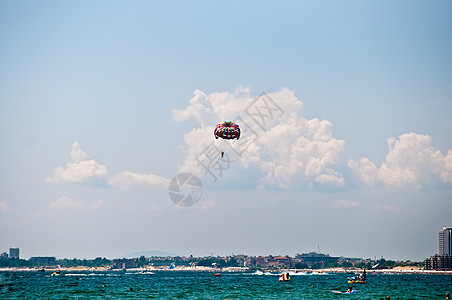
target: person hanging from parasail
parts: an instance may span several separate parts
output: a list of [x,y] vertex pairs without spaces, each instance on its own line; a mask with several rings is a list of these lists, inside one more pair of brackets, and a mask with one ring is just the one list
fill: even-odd
[[[214,135],[216,139],[221,138],[227,140],[239,139],[240,137],[240,130],[239,125],[231,121],[225,121],[218,123],[214,130]],[[221,156],[223,159],[224,153],[223,148],[221,151]]]

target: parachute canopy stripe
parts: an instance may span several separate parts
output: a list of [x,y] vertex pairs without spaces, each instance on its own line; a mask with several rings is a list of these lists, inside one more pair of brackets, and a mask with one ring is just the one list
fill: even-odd
[[216,139],[220,138],[225,139],[239,139],[240,137],[240,130],[239,125],[231,121],[223,121],[217,125],[214,131],[214,135]]

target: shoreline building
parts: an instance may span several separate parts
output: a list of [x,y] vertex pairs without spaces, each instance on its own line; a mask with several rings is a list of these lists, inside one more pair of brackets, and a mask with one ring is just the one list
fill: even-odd
[[448,255],[435,255],[428,258],[425,261],[425,269],[428,270],[448,270],[452,269],[452,256]]
[[447,270],[452,269],[452,227],[448,227],[444,226],[439,232],[439,254],[432,256],[429,258],[425,259],[425,270]]
[[56,257],[32,257],[28,260],[30,260],[33,266],[56,266]]
[[12,259],[19,259],[19,248],[9,248],[9,258]]
[[332,257],[328,254],[319,253],[315,252],[310,252],[308,253],[296,254],[295,258],[300,260],[304,263],[309,267],[311,267],[315,264],[317,263],[323,266],[330,262],[336,262],[341,258],[339,257]]
[[452,227],[443,227],[443,229],[439,230],[439,255],[452,255]]
[[129,259],[124,258],[122,259],[114,259],[113,262],[113,269],[122,269],[137,268],[138,264],[138,260],[137,258]]

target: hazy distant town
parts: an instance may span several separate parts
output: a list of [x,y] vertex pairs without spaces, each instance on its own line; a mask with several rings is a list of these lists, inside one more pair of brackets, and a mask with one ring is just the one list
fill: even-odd
[[298,254],[294,257],[288,256],[275,256],[271,255],[265,256],[251,256],[243,255],[221,256],[209,256],[203,257],[185,256],[149,257],[143,256],[132,258],[109,259],[100,257],[93,259],[79,259],[75,258],[71,259],[66,258],[62,259],[58,259],[55,257],[32,257],[27,260],[18,258],[19,248],[10,248],[10,254],[6,253],[1,253],[0,264],[1,267],[74,267],[82,266],[87,267],[103,267],[113,269],[145,268],[147,267],[168,268],[175,266],[195,267],[199,266],[212,268],[241,267],[252,269],[265,269],[269,270],[288,269],[300,269],[345,268],[358,268],[362,269],[381,268],[391,268],[397,266],[421,266],[424,262],[414,262],[406,261],[404,262],[388,260],[381,258],[377,260],[357,258],[335,257],[325,254],[313,252]]
[[3,252],[0,256],[0,267],[7,268],[70,268],[74,267],[101,268],[108,270],[120,270],[138,268],[171,269],[178,267],[193,268],[200,267],[209,268],[215,270],[226,268],[239,268],[252,270],[261,269],[269,270],[292,269],[358,268],[363,269],[389,269],[399,267],[406,267],[414,269],[437,270],[452,270],[452,227],[443,227],[439,232],[439,253],[432,256],[420,262],[406,261],[395,261],[382,258],[369,259],[345,257],[336,257],[318,252],[313,252],[297,254],[293,257],[289,256],[250,256],[246,255],[214,256],[196,257],[192,256],[148,256],[142,255],[132,258],[120,258],[111,260],[104,257],[98,257],[94,259],[84,259],[70,258],[58,259],[54,257],[32,257],[27,260],[20,258],[20,249],[11,247],[8,252]]

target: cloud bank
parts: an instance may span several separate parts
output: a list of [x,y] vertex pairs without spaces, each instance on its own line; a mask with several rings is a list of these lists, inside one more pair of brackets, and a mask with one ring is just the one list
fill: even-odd
[[[341,170],[344,166],[341,157],[346,141],[334,137],[332,131],[333,124],[327,120],[309,119],[302,116],[303,103],[294,95],[294,91],[284,88],[272,94],[262,94],[257,97],[251,96],[249,89],[239,88],[233,93],[225,92],[215,92],[208,95],[201,91],[196,90],[187,107],[181,110],[172,110],[174,120],[180,123],[193,117],[199,125],[184,134],[185,146],[185,159],[179,167],[179,172],[194,173],[205,182],[210,182],[206,177],[213,181],[233,182],[228,188],[242,188],[271,187],[289,189],[301,187],[335,189],[347,186]],[[418,188],[452,183],[452,149],[445,154],[433,148],[431,136],[411,132],[403,134],[397,138],[388,138],[388,151],[385,161],[379,166],[365,157],[358,160],[349,159],[347,165],[360,180],[368,186],[380,185],[399,188],[413,187]],[[113,188],[125,189],[139,187],[168,188],[169,179],[153,174],[143,174],[127,171],[112,176],[108,174],[107,167],[89,158],[88,154],[81,149],[78,142],[74,142],[70,153],[71,161],[64,167],[56,168],[52,177],[45,178],[45,182],[60,183],[94,184],[100,181]],[[213,135],[214,127],[223,120],[233,121],[239,124],[241,129],[241,136],[239,140],[216,140]],[[334,204],[335,207],[354,206],[356,203],[342,201]],[[221,158],[222,149],[226,154]],[[0,207],[4,212],[8,208]]]
[[109,185],[113,187],[116,187],[121,189],[125,189],[137,186],[152,187],[156,187],[167,188],[169,184],[169,180],[163,177],[151,174],[141,174],[128,171],[124,171],[123,173],[116,175],[108,181]]
[[78,210],[82,210],[84,208],[84,204],[79,201],[73,200],[72,198],[65,196],[61,196],[55,201],[50,204],[49,208],[54,211],[59,212],[67,210],[72,211]]
[[103,165],[98,163],[93,160],[88,160],[88,155],[84,151],[80,149],[78,142],[74,142],[70,154],[71,158],[71,162],[67,163],[66,168],[62,167],[55,168],[53,177],[48,177],[44,180],[47,182],[60,183],[66,182],[69,183],[77,183],[81,184],[86,183],[92,183],[97,180],[105,178],[107,175],[107,168]]
[[[59,167],[54,170],[54,176],[45,178],[45,182],[58,183],[92,184],[100,181],[104,181],[110,186],[116,188],[125,189],[140,186],[150,187],[167,188],[170,180],[160,176],[152,174],[143,174],[125,171],[110,178],[108,175],[107,169],[104,165],[100,164],[93,160],[88,159],[88,154],[81,149],[78,142],[74,142],[70,154],[71,162],[67,163],[66,167]],[[54,204],[54,208],[58,208],[64,204],[70,203],[70,198],[60,198]]]
[[431,144],[432,140],[430,136],[413,133],[407,133],[402,135],[398,139],[392,138],[388,138],[388,152],[385,160],[379,168],[371,161],[367,158],[362,158],[357,161],[350,159],[348,165],[361,181],[370,186],[378,184],[383,184],[387,186],[400,188],[411,187],[419,188],[428,186],[439,182],[446,183],[452,183],[452,150],[448,150],[446,155],[442,154],[441,151],[434,149]]
[[[340,156],[346,141],[332,137],[332,123],[327,120],[307,119],[302,116],[303,103],[294,95],[294,91],[284,88],[275,93],[251,97],[248,89],[240,88],[233,93],[217,92],[208,95],[197,89],[185,110],[172,110],[174,119],[179,122],[193,117],[200,125],[184,135],[186,156],[178,171],[210,176],[215,182],[224,172],[234,172],[246,177],[246,171],[253,170],[252,174],[259,177],[258,185],[269,185],[286,189],[302,184],[310,186],[317,184],[339,187],[345,185],[343,175],[334,167],[340,162]],[[213,134],[214,126],[222,120],[234,121],[239,124],[242,132],[240,140],[236,141],[215,140]],[[220,149],[224,149],[228,156],[226,161],[218,161]],[[235,163],[234,171],[228,168],[231,161]]]

